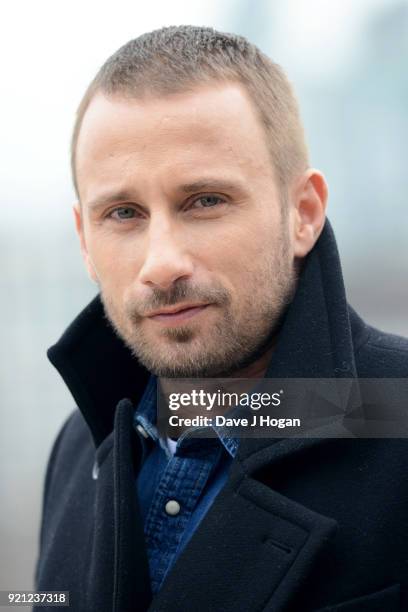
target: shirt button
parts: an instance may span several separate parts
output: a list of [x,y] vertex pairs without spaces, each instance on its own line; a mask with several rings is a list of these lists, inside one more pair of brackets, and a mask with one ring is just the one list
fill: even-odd
[[170,500],[166,503],[165,508],[165,510],[167,514],[173,516],[177,515],[180,511],[180,504],[175,500]]
[[148,438],[149,436],[149,435],[143,427],[142,425],[138,424],[136,427],[137,430],[142,434],[144,438]]

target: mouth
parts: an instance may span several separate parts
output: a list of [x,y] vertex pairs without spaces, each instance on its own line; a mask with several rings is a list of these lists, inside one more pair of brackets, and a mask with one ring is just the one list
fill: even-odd
[[152,320],[168,324],[176,324],[178,323],[194,317],[208,308],[212,304],[200,304],[202,305],[190,306],[184,307],[177,310],[173,310],[172,312],[165,312],[165,311],[150,315],[148,318]]

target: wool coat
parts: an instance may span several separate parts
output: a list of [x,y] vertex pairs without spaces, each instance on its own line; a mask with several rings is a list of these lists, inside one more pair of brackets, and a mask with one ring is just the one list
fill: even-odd
[[[78,316],[47,354],[73,395],[77,406],[64,424],[52,448],[46,473],[36,583],[36,589],[70,591],[70,610],[85,612],[324,612],[389,612],[408,609],[408,440],[404,438],[385,439],[325,438],[242,438],[226,483],[169,573],[160,591],[152,598],[143,531],[135,484],[141,460],[141,442],[132,425],[133,413],[145,387],[149,374],[130,352],[105,319],[99,295]],[[328,222],[305,262],[295,296],[286,313],[266,376],[304,378],[406,378],[408,374],[408,340],[369,327],[347,303],[339,259],[332,228]]]

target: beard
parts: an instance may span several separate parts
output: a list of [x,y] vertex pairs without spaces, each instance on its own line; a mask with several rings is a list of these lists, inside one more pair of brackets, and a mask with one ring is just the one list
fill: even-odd
[[[246,266],[241,286],[242,293],[235,307],[228,291],[223,286],[199,287],[182,278],[174,283],[168,291],[153,289],[149,300],[118,305],[109,293],[100,285],[102,301],[107,319],[138,361],[150,372],[161,378],[225,378],[257,361],[273,344],[279,325],[288,305],[292,301],[297,282],[297,268],[291,255],[288,225],[282,221],[282,227],[273,246],[273,251],[266,254],[265,260],[252,269]],[[171,306],[181,302],[212,303],[207,309],[217,311],[197,316],[198,321],[191,319],[184,325],[157,328],[156,333],[151,333],[152,322],[147,327],[145,318],[140,313]],[[208,321],[200,322],[200,316],[207,317],[216,314],[214,324],[209,326]]]

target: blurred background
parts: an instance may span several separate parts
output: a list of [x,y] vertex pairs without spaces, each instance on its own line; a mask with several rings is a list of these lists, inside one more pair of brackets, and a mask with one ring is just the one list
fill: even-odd
[[192,24],[209,26],[246,35],[284,68],[297,91],[314,166],[322,170],[328,179],[330,193],[328,214],[336,231],[350,303],[372,324],[401,335],[408,335],[408,174],[407,170],[408,112],[408,2],[399,0],[233,0],[116,1],[15,1],[3,5],[0,29],[1,97],[0,131],[2,139],[0,173],[1,356],[0,379],[1,406],[0,459],[1,494],[0,519],[0,589],[31,589],[36,556],[44,472],[51,445],[65,417],[74,407],[73,400],[45,355],[47,347],[54,343],[71,320],[95,294],[95,286],[88,280],[79,254],[71,207],[75,199],[69,173],[69,143],[75,110],[84,91],[103,61],[123,43],[148,30],[167,25]]

